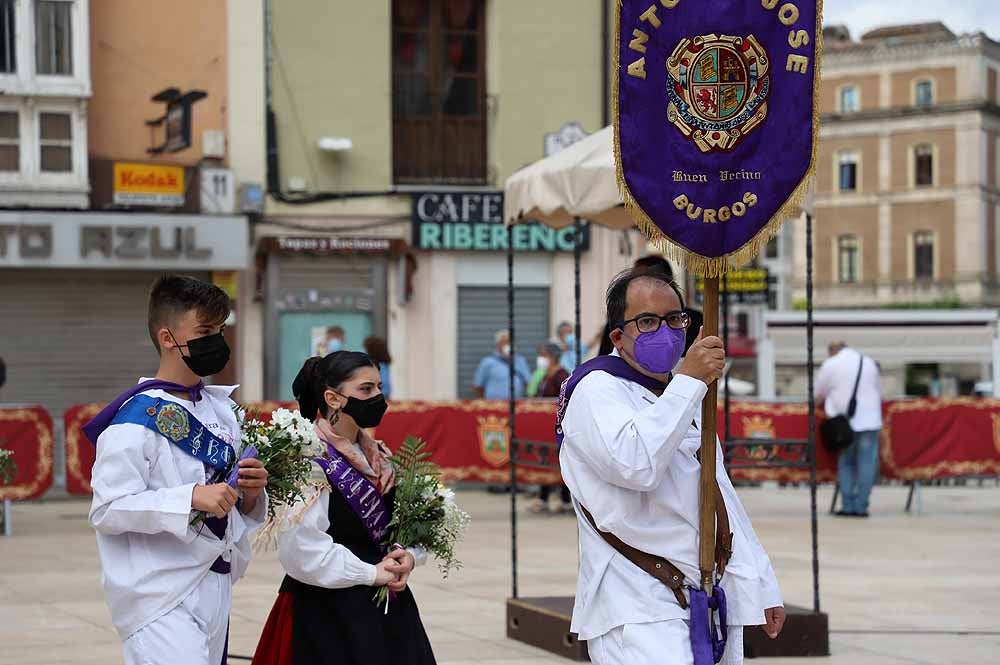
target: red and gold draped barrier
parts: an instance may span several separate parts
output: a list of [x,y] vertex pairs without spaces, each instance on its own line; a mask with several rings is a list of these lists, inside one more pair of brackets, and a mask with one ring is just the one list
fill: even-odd
[[24,406],[11,408],[0,408],[0,448],[12,451],[17,468],[17,473],[9,485],[0,485],[0,499],[24,500],[41,497],[53,483],[53,460],[54,446],[52,419],[46,410],[39,406]]
[[[885,422],[881,442],[882,476],[895,479],[916,480],[956,476],[1000,474],[1000,400],[973,398],[929,399],[888,402],[884,405]],[[426,439],[435,461],[441,465],[445,481],[509,482],[509,408],[505,401],[394,401],[375,434],[395,448],[410,434]],[[808,439],[807,407],[801,404],[734,402],[729,413],[733,439]],[[75,406],[66,413],[67,487],[72,494],[89,494],[90,471],[94,457],[93,447],[79,429],[99,410],[100,405]],[[517,405],[517,435],[523,441],[554,442],[555,401],[523,401]],[[810,476],[808,470],[792,468],[733,469],[736,479],[755,481],[805,482]],[[560,481],[558,471],[519,466],[517,479],[524,484],[548,484]],[[836,479],[836,460],[821,444],[817,448],[817,479],[827,483]],[[266,402],[248,405],[252,410],[264,415],[279,407],[295,408],[293,403]],[[794,450],[778,450],[772,460],[793,462]],[[746,455],[765,454],[762,446],[758,451],[749,445]],[[724,420],[721,411],[718,417],[720,434]],[[556,456],[550,453],[549,462],[556,462]]]
[[95,448],[82,432],[82,427],[98,414],[104,406],[103,404],[74,405],[63,413],[66,459],[66,487],[68,493],[76,495],[86,495],[92,493],[91,481],[91,471],[95,458],[96,452]]
[[884,476],[908,481],[974,475],[1000,475],[1000,400],[968,397],[944,399],[921,399],[887,403],[884,407],[884,420],[881,438],[881,468]]

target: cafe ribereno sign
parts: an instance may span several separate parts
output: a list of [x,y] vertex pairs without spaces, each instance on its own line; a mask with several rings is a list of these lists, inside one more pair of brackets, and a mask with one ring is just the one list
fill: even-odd
[[[506,252],[511,241],[516,252],[570,252],[574,250],[575,230],[572,226],[555,229],[533,222],[515,225],[511,230],[511,236],[503,222],[503,192],[425,192],[414,195],[412,215],[413,246],[421,250]],[[589,225],[583,224],[582,249],[589,249]]]

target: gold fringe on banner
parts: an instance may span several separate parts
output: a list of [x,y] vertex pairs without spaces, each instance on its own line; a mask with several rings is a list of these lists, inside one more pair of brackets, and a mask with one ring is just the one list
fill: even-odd
[[799,210],[815,175],[818,157],[820,80],[823,43],[822,24],[823,0],[817,0],[817,10],[815,34],[815,48],[813,106],[812,110],[813,132],[811,157],[809,166],[798,186],[765,226],[748,242],[736,250],[720,257],[706,257],[690,250],[665,235],[634,198],[624,177],[621,155],[619,120],[620,46],[622,0],[616,2],[613,62],[613,102],[614,135],[613,146],[619,192],[625,207],[643,234],[665,257],[682,265],[687,270],[705,277],[717,277],[736,269],[757,257],[766,245],[779,231],[785,220]]

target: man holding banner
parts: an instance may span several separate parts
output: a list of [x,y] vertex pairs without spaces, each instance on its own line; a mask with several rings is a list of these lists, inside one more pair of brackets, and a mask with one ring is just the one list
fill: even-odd
[[[615,351],[582,364],[564,385],[559,411],[561,443],[560,468],[573,497],[579,523],[580,570],[571,630],[587,641],[591,659],[599,665],[701,663],[694,654],[707,652],[712,663],[712,629],[698,586],[700,404],[710,385],[721,377],[725,354],[719,337],[701,335],[671,376],[685,346],[685,332],[690,321],[676,285],[664,274],[627,271],[616,278],[608,289],[607,306]],[[729,608],[721,612],[716,650],[730,663],[742,663],[742,626],[764,624],[770,636],[778,636],[785,615],[774,571],[727,476],[719,454],[716,465],[719,547],[716,556],[722,580],[713,601],[725,594]]]
[[621,275],[608,291],[608,315],[616,353],[583,364],[564,385],[556,436],[564,437],[560,460],[580,521],[580,573],[572,629],[589,641],[591,658],[598,663],[742,663],[742,625],[763,624],[771,638],[779,634],[785,616],[773,570],[721,465],[716,426],[717,382],[724,354],[717,336],[719,276],[755,258],[787,217],[798,213],[815,170],[818,129],[818,76],[822,34],[821,0],[618,0],[614,55],[614,149],[620,195],[639,227],[666,256],[705,278],[704,332],[672,376],[689,324],[679,291],[652,275]]

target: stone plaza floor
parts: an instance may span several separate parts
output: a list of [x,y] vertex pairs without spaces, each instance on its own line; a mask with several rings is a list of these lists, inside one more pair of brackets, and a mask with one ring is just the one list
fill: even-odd
[[[922,489],[922,515],[904,514],[906,488],[876,487],[870,520],[835,518],[825,514],[832,491],[826,487],[819,492],[820,586],[822,609],[830,614],[832,657],[823,659],[758,659],[763,664],[799,665],[818,661],[832,665],[963,664],[1000,663],[1000,491],[991,480],[986,487]],[[95,540],[86,520],[89,503],[81,500],[52,500],[15,505],[12,538],[0,538],[0,665],[120,664],[120,643],[111,626],[100,585]],[[466,567],[442,581],[433,564],[417,570],[412,585],[439,664],[534,665],[570,662],[505,638],[505,600],[510,592],[509,496],[467,490],[458,498],[474,519],[460,553]],[[808,490],[770,487],[739,491],[779,575],[786,603],[809,606],[812,600]],[[568,516],[521,514],[519,518],[520,595],[524,596],[571,595],[574,590],[577,557],[575,520]],[[251,655],[282,575],[275,553],[263,553],[235,589],[231,628],[231,664],[246,662],[235,657]]]

